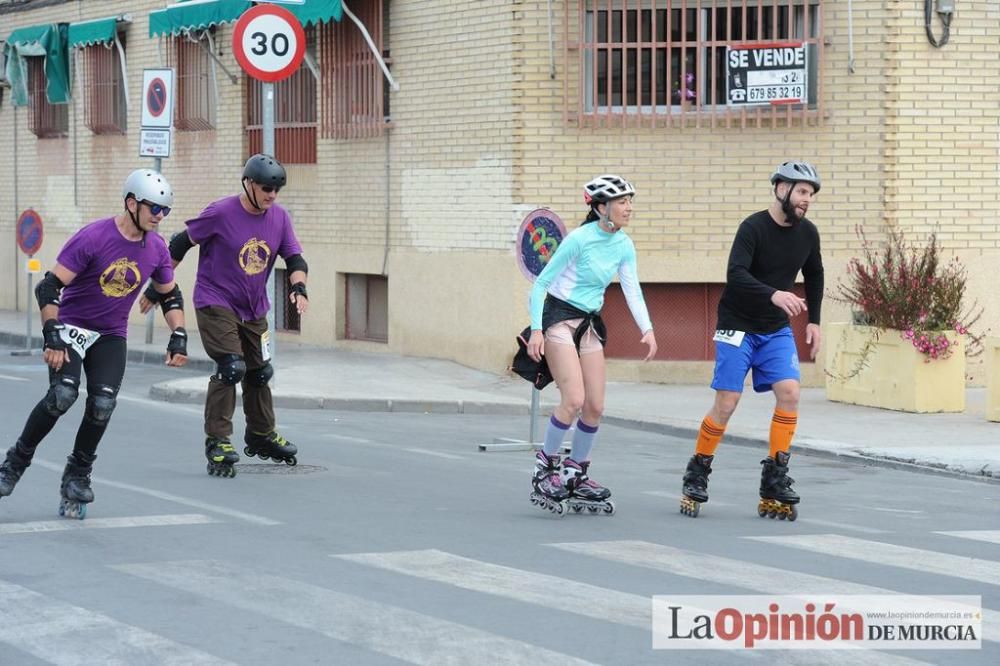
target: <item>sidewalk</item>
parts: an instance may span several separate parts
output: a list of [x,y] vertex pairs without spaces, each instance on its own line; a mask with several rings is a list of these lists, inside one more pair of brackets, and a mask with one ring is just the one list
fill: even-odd
[[[280,343],[276,352],[275,405],[281,408],[371,411],[491,414],[521,420],[525,439],[529,428],[530,385],[522,379],[478,371],[448,361],[336,350]],[[797,434],[793,446],[794,451],[901,468],[965,476],[1000,483],[1000,424],[984,420],[986,389],[968,389],[966,412],[959,414],[911,414],[828,402],[822,389],[803,389]],[[713,392],[706,386],[682,386],[617,382],[608,384],[604,422],[674,435],[689,439],[691,449],[703,415],[712,402]],[[766,447],[773,396],[746,391],[722,443]],[[145,326],[132,324],[129,338],[129,363],[162,363],[168,331],[158,313],[153,344],[145,345]],[[162,382],[151,389],[151,396],[169,402],[201,403],[207,383],[203,376]],[[25,313],[0,310],[0,346],[24,348]],[[189,342],[190,367],[210,373],[216,366],[204,353],[197,334]],[[554,387],[542,391],[542,407],[537,430],[540,438],[549,408],[558,395]],[[34,338],[40,336],[37,319],[32,322]]]

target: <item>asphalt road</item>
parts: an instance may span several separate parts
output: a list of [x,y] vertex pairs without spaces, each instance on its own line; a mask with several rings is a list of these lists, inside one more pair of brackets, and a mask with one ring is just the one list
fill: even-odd
[[[818,651],[673,651],[652,649],[650,623],[652,595],[847,594],[981,595],[983,608],[1000,610],[1000,486],[793,455],[791,468],[803,501],[795,523],[756,517],[761,450],[722,444],[711,480],[711,500],[696,520],[678,514],[677,491],[692,442],[644,432],[602,426],[591,473],[614,491],[617,515],[554,517],[528,503],[531,452],[479,452],[477,446],[498,437],[519,437],[527,429],[524,417],[279,410],[279,431],[300,447],[298,467],[243,460],[234,480],[206,475],[200,407],[155,402],[146,397],[151,383],[186,372],[135,364],[131,367],[94,471],[95,502],[82,522],[57,517],[60,473],[83,411],[82,397],[45,441],[13,495],[0,501],[0,665],[12,664],[568,664],[753,663],[776,657],[789,664],[1000,664],[1000,622],[996,610],[986,610],[981,650]],[[0,355],[0,397],[4,447],[14,442],[30,409],[45,392],[45,372],[39,358],[12,357]]]

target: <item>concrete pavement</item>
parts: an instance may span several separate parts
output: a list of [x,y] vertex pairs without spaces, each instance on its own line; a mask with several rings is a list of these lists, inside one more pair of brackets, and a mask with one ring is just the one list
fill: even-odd
[[[283,343],[278,346],[274,391],[275,403],[280,408],[377,411],[494,414],[502,418],[524,419],[524,438],[528,438],[531,385],[517,377],[475,370],[444,360],[338,350]],[[793,451],[901,468],[963,476],[985,481],[1000,482],[1000,425],[985,420],[986,389],[968,389],[966,412],[958,414],[913,414],[827,402],[823,389],[803,389]],[[616,382],[608,384],[605,422],[687,437],[693,442],[702,419],[714,396],[707,386],[668,385]],[[724,456],[727,444],[766,447],[773,397],[769,394],[757,395],[748,389],[728,428],[719,453]],[[145,345],[145,326],[132,324],[129,338],[130,362],[162,363],[167,334],[162,318],[157,314],[154,343]],[[170,402],[201,403],[208,380],[188,377],[159,383],[150,390],[153,397]],[[25,313],[0,310],[0,345],[18,349],[25,347]],[[209,372],[215,368],[194,333],[189,346],[192,367]],[[554,386],[542,391],[542,407],[537,429],[539,438],[551,405],[559,396]],[[35,319],[32,330],[37,337],[39,328]]]

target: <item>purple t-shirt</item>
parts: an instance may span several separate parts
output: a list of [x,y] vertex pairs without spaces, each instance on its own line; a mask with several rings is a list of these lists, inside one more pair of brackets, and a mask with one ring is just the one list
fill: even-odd
[[60,251],[56,262],[77,275],[62,291],[59,317],[62,322],[96,331],[103,335],[114,335],[126,337],[129,312],[140,292],[139,288],[151,277],[156,283],[167,284],[175,279],[168,249],[164,239],[156,233],[145,233],[145,243],[126,239],[117,228],[114,218],[104,218],[86,225],[70,238]]
[[199,263],[193,297],[195,307],[220,306],[233,310],[243,321],[264,318],[270,306],[266,288],[267,279],[278,256],[286,258],[302,253],[302,249],[294,233],[290,217],[283,208],[275,204],[262,215],[254,215],[244,209],[237,194],[209,204],[198,217],[186,222],[189,237],[199,248]]

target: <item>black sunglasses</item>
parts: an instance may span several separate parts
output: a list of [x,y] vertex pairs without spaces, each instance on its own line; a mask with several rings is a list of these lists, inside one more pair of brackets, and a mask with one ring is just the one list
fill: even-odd
[[265,185],[259,185],[260,189],[265,193],[269,194],[273,192],[274,193],[280,192],[280,187],[271,186]]
[[163,206],[156,204],[144,200],[140,202],[148,206],[153,216],[161,214],[165,217],[169,215],[171,208],[168,206]]

